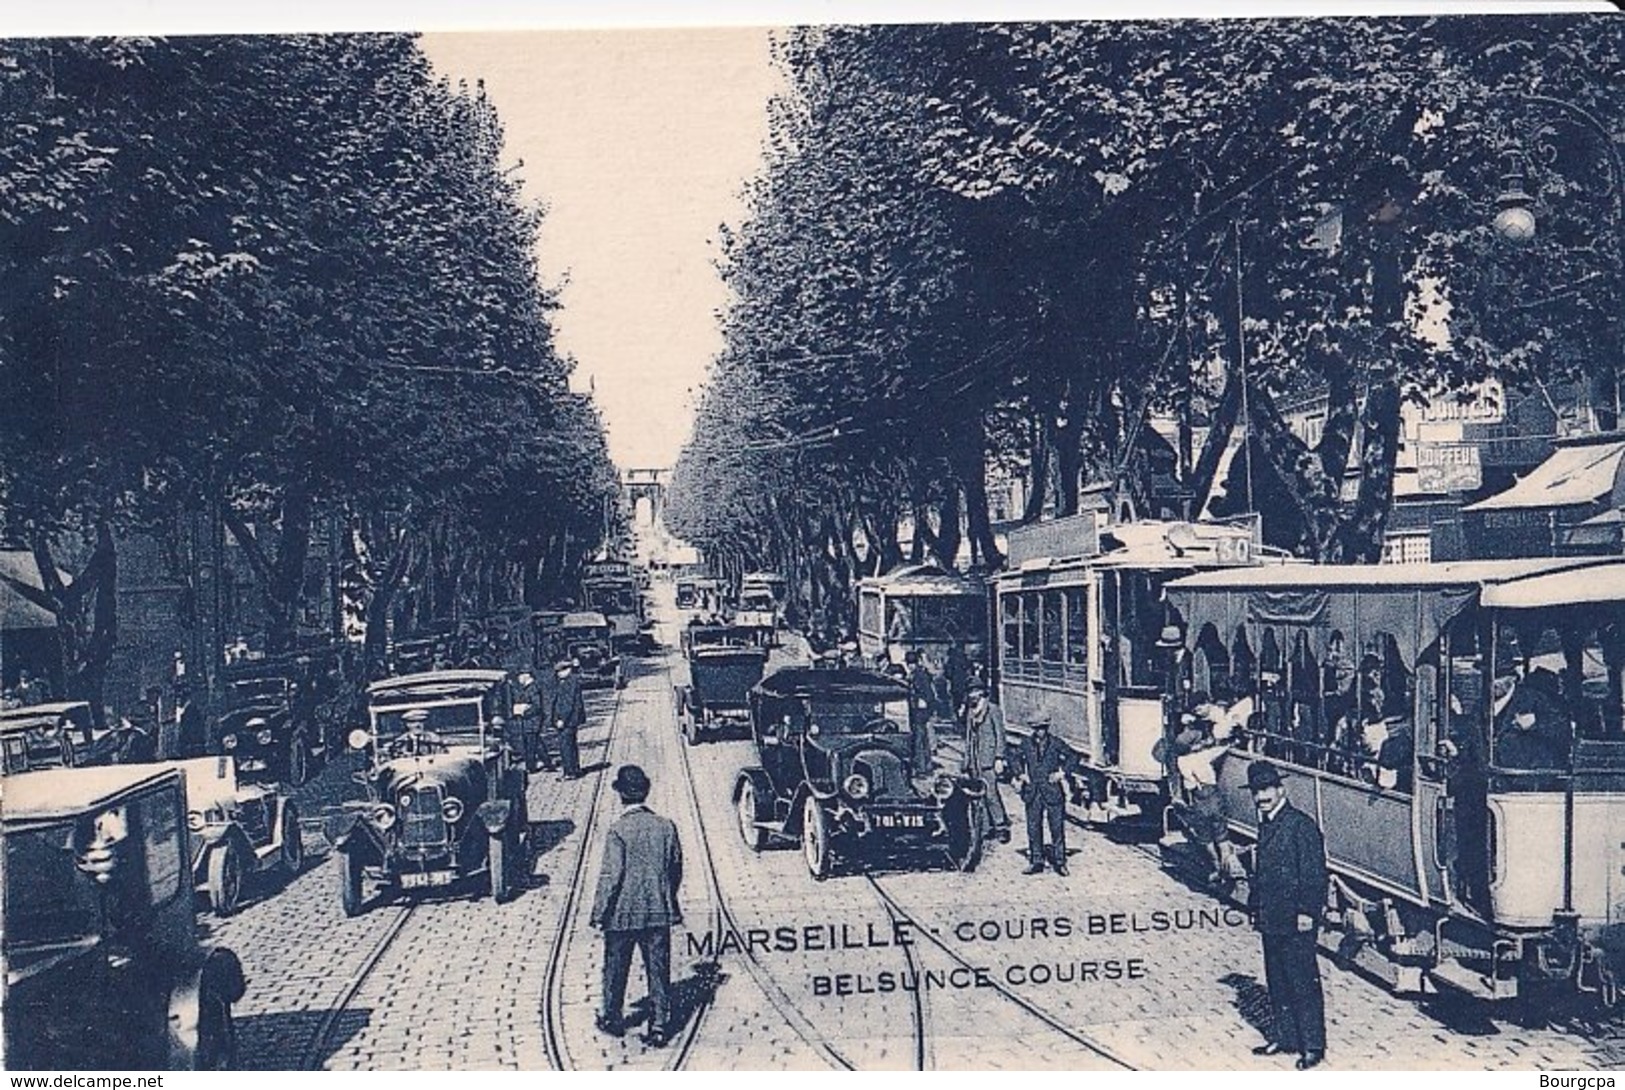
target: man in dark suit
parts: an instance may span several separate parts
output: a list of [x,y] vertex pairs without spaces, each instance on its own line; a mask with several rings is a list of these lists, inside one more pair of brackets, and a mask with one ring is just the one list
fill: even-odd
[[573,659],[563,659],[556,666],[557,684],[553,691],[549,718],[558,746],[562,767],[562,778],[566,780],[578,779],[582,775],[577,734],[586,721],[586,715],[580,682],[575,672]]
[[965,721],[965,740],[961,774],[981,782],[984,788],[984,803],[991,836],[1007,844],[1010,838],[1010,822],[999,792],[998,776],[1003,770],[1007,744],[1006,729],[1002,711],[988,700],[986,686],[979,682],[969,683]]
[[1306,1071],[1322,1062],[1326,1050],[1323,998],[1316,954],[1316,935],[1328,885],[1323,836],[1312,818],[1289,804],[1279,771],[1270,763],[1256,760],[1248,769],[1248,785],[1259,815],[1259,832],[1249,905],[1257,928],[1261,932],[1266,980],[1272,1011],[1272,1038],[1252,1051],[1263,1056],[1298,1051],[1297,1069]]
[[682,874],[682,851],[674,823],[656,814],[645,805],[651,784],[645,772],[637,765],[622,765],[612,785],[626,809],[609,829],[590,923],[604,932],[603,1005],[595,1023],[601,1031],[614,1036],[623,1035],[622,1010],[633,948],[641,949],[652,1013],[644,1042],[658,1048],[670,1039],[670,928],[681,921],[678,893]]
[[[1017,750],[1016,787],[1025,806],[1029,861],[1025,874],[1040,874],[1047,855],[1057,875],[1067,875],[1065,828],[1066,785],[1068,775],[1077,771],[1079,761],[1076,753],[1061,740],[1052,736],[1048,719],[1040,719],[1029,724],[1030,733],[1021,742]],[[1043,827],[1048,824],[1050,844],[1046,852]]]

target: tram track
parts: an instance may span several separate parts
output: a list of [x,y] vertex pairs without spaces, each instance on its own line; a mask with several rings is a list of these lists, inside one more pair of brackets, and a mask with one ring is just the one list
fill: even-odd
[[[1136,1066],[1090,1035],[1069,1025],[995,979],[990,988],[1002,998],[1048,1026],[1085,1050],[1123,1070],[1137,1070]],[[973,972],[978,968],[926,923],[909,911],[882,883],[880,878],[867,874],[863,877],[895,921],[906,921],[915,932],[938,949],[957,965]],[[915,995],[918,1002],[922,991],[916,989]],[[911,970],[916,967],[911,956]]]
[[[568,890],[549,951],[541,997],[541,1017],[544,1051],[552,1070],[567,1071],[575,1069],[569,1054],[563,1023],[563,1001],[564,965],[574,937],[581,907],[582,890],[593,834],[596,829],[606,777],[600,772],[594,782],[580,836],[580,845],[570,872]],[[603,747],[607,758],[619,724],[625,689],[618,689]]]
[[328,1053],[329,1039],[338,1027],[342,1018],[385,954],[394,943],[418,907],[417,901],[396,907],[394,917],[385,927],[356,971],[345,984],[336,1002],[327,1009],[318,1023],[312,1038],[302,1053],[299,1070],[320,1071]]

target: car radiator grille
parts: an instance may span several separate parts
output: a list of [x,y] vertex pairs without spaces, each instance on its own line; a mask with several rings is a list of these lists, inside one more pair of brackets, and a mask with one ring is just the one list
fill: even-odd
[[426,786],[411,792],[409,801],[401,813],[402,829],[401,845],[408,847],[441,847],[449,843],[449,830],[442,811],[443,792],[439,786]]

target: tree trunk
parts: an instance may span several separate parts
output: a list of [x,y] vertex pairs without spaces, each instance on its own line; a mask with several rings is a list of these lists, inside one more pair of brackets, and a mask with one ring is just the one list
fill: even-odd
[[1344,563],[1378,563],[1381,559],[1387,520],[1392,503],[1400,422],[1401,393],[1397,377],[1390,373],[1367,391],[1362,422],[1361,472],[1359,493],[1352,512],[1341,522],[1332,559]]
[[1051,422],[1050,414],[1046,411],[1033,414],[1029,421],[1032,438],[1030,485],[1022,516],[1022,523],[1028,524],[1040,521],[1047,498],[1050,474]]
[[1063,517],[1077,514],[1079,509],[1083,463],[1083,422],[1075,407],[1065,419],[1065,424],[1056,426],[1054,433],[1054,448],[1058,474],[1057,514]]

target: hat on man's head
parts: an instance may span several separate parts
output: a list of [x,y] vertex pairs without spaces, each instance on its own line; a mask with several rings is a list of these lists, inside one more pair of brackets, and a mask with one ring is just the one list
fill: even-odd
[[1046,717],[1041,717],[1028,721],[1027,726],[1032,730],[1049,730],[1051,726],[1050,718]]
[[1156,648],[1167,649],[1175,649],[1183,646],[1183,639],[1181,630],[1176,624],[1163,627],[1155,644]]
[[425,723],[429,718],[429,710],[422,708],[416,708],[407,711],[403,714],[402,718],[405,723],[415,725]]
[[647,797],[651,787],[651,783],[646,773],[634,763],[620,766],[612,784],[613,789],[626,802],[643,802]]
[[1281,787],[1283,782],[1278,770],[1274,765],[1263,761],[1259,761],[1249,765],[1247,779],[1248,791],[1253,792],[1270,787]]
[[980,694],[986,696],[989,690],[985,682],[978,680],[970,681],[966,688],[966,697]]
[[555,664],[555,670],[558,672],[568,671],[574,667],[574,660],[566,658],[558,660]]

